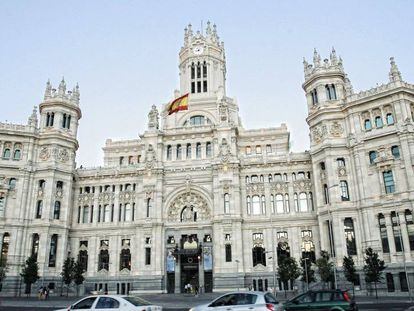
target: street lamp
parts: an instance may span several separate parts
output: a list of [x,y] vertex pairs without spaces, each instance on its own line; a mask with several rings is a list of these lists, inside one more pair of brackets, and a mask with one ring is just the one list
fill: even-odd
[[[237,265],[237,269],[236,274],[238,277],[239,268],[239,264],[240,262],[237,258],[235,261]],[[237,291],[239,291],[239,281],[237,276]]]
[[[268,257],[269,260],[272,259],[272,264],[273,282],[273,287],[272,291],[274,296],[276,293],[276,265],[275,254],[272,255],[274,256]],[[264,253],[274,253],[274,249],[273,251],[267,251]],[[273,242],[273,239],[272,240]],[[273,243],[274,245],[274,242]]]

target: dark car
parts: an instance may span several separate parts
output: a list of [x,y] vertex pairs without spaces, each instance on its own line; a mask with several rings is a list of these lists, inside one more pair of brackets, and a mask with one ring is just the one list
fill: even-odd
[[357,311],[358,309],[354,301],[351,297],[347,291],[337,290],[319,290],[317,291],[309,291],[303,294],[297,296],[287,301],[283,306],[281,310],[291,311],[298,310],[307,310],[330,311]]

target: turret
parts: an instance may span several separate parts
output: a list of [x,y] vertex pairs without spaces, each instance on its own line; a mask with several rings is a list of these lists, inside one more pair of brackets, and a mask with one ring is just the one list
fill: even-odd
[[190,23],[184,30],[184,43],[179,55],[180,63],[179,67],[180,71],[180,94],[190,93],[193,97],[214,96],[221,87],[225,93],[226,66],[225,61],[224,43],[220,41],[217,31],[216,25],[211,26],[210,22],[207,22],[205,33],[198,31],[194,34]]
[[72,91],[66,91],[66,81],[62,78],[57,90],[52,87],[50,81],[47,82],[43,101],[42,102],[39,107],[40,113],[40,128],[41,132],[46,133],[56,132],[67,135],[76,139],[78,125],[78,121],[81,117],[81,111],[79,107],[79,101],[80,97],[78,84],[75,86]]
[[337,57],[335,49],[333,47],[329,59],[327,58],[322,61],[320,56],[316,49],[314,51],[313,60],[313,64],[309,64],[305,59],[303,60],[305,81],[303,84],[303,89],[305,90],[307,99],[309,114],[311,113],[314,108],[329,105],[337,105],[341,103],[347,95],[351,95],[353,91],[351,83],[344,71],[341,57]]

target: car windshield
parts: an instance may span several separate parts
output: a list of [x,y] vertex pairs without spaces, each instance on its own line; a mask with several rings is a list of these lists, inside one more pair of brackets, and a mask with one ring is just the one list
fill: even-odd
[[149,305],[151,304],[147,301],[141,298],[137,297],[122,297],[126,300],[135,306],[144,306]]
[[268,293],[264,295],[265,299],[266,304],[267,303],[271,303],[273,304],[277,303],[277,300],[276,299],[272,294]]

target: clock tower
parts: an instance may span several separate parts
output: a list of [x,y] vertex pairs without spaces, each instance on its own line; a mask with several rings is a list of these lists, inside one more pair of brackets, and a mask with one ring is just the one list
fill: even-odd
[[210,22],[207,22],[205,34],[198,30],[194,35],[191,24],[185,29],[184,44],[179,54],[180,64],[179,63],[180,75],[180,88],[181,94],[191,93],[191,98],[225,96],[225,79],[226,71],[224,47],[224,43],[220,41],[217,34],[216,25],[211,26]]

